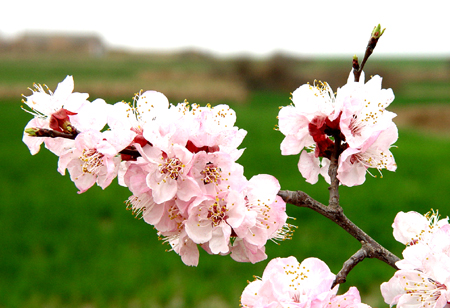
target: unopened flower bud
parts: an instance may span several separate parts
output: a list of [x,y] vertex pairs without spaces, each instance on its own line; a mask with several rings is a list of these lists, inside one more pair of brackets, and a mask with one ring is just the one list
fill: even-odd
[[379,26],[375,26],[372,32],[371,37],[377,39],[384,33],[385,29],[385,27],[382,31],[381,28],[380,24],[377,25]]
[[25,128],[25,133],[26,133],[30,136],[36,136],[38,131],[39,131],[39,128],[27,128],[26,130]]

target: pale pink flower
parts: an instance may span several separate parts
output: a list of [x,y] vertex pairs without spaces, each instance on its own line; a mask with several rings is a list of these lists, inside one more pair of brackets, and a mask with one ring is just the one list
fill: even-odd
[[[72,93],[74,88],[73,76],[67,76],[57,87],[53,93],[49,88],[44,89],[42,85],[34,84],[33,94],[25,97],[23,101],[32,111],[25,110],[35,117],[27,124],[26,128],[37,128],[54,129],[60,131],[72,129],[67,125],[71,122],[71,117],[76,114],[84,105],[89,103],[87,99],[89,95],[86,93]],[[57,153],[61,152],[57,148],[67,148],[67,141],[57,140],[45,137],[31,137],[25,132],[23,136],[23,141],[29,148],[32,155],[35,155],[40,149],[40,145],[45,141],[47,148]],[[63,145],[60,143],[66,143]]]
[[294,106],[290,105],[282,108],[279,112],[278,118],[279,122],[278,123],[279,129],[285,136],[280,146],[281,151],[282,155],[295,155],[301,152],[304,147],[309,147],[313,145],[314,141],[309,132],[308,126],[310,121],[299,109]]
[[281,108],[278,116],[279,124],[279,130],[286,136],[281,145],[282,155],[290,155],[297,154],[304,148],[313,148],[318,147],[320,151],[324,150],[324,142],[329,143],[333,143],[326,135],[324,131],[329,126],[334,128],[341,111],[341,105],[336,102],[335,97],[332,90],[327,83],[318,82],[317,85],[304,84],[293,92],[292,97],[293,105]]
[[420,271],[414,270],[398,270],[389,281],[382,284],[381,287],[381,292],[386,303],[391,306],[395,305],[399,308],[420,308],[424,307],[435,308],[442,308],[448,306],[448,302],[450,302],[450,294],[448,288],[448,281],[443,281],[447,284],[438,281],[433,277]]
[[450,278],[450,225],[446,224],[436,230],[414,242],[405,248],[402,254],[403,254],[404,259],[395,263],[401,269],[410,270],[408,269],[420,270],[432,276],[437,280],[442,282]]
[[185,228],[188,235],[195,243],[200,244],[208,243],[210,251],[214,254],[225,253],[229,253],[229,248],[230,238],[233,228],[239,227],[244,218],[246,209],[245,205],[245,201],[242,195],[235,191],[231,190],[224,194],[220,194],[213,198],[208,196],[198,197],[193,202],[188,212],[189,216],[185,225]]
[[148,186],[146,182],[146,178],[148,174],[152,169],[150,164],[141,157],[137,157],[137,161],[133,162],[128,161],[126,162],[122,162],[122,164],[125,163],[126,165],[124,173],[122,177],[123,185],[124,186],[128,187],[131,192],[135,195],[140,195],[147,192],[151,190]]
[[77,114],[71,117],[71,124],[80,132],[88,130],[95,130],[100,131],[104,128],[107,123],[108,116],[112,109],[112,105],[107,104],[103,99],[99,98],[85,104],[79,108]]
[[405,245],[413,245],[421,241],[428,242],[430,236],[441,227],[448,224],[448,217],[439,220],[439,216],[438,212],[428,212],[425,216],[414,211],[411,211],[406,213],[400,212],[397,214],[392,225],[394,238],[401,243]]
[[197,266],[199,261],[199,253],[197,244],[186,234],[185,229],[179,232],[167,237],[164,241],[169,243],[171,246],[173,251],[180,255],[182,260],[185,265],[192,266]]
[[224,152],[219,151],[219,152],[208,153],[204,151],[200,151],[194,155],[193,160],[192,167],[189,174],[194,178],[198,185],[201,189],[203,194],[214,196],[229,189],[241,191],[246,184],[247,180],[243,174],[243,167],[235,162],[232,156]]
[[290,225],[286,224],[287,216],[285,208],[286,204],[277,194],[280,189],[280,186],[277,179],[273,176],[261,174],[251,178],[243,192],[246,200],[246,208],[245,217],[241,225],[234,229],[238,237],[243,239],[250,244],[259,247],[264,246],[269,239],[282,240],[289,238]]
[[329,302],[325,307],[326,308],[370,308],[370,306],[361,302],[361,300],[359,292],[356,287],[350,287],[348,291],[345,293],[341,295],[336,295],[332,296]]
[[343,107],[339,127],[350,147],[355,148],[362,147],[365,142],[376,132],[385,130],[392,124],[392,120],[396,114],[386,110],[386,109],[394,99],[394,95],[392,89],[382,89],[381,84],[382,78],[377,75],[371,78],[368,82],[364,83],[364,75],[362,75],[359,82],[354,82],[354,77],[353,72],[351,70],[347,84],[338,90],[336,99],[342,102]]
[[335,146],[335,138],[342,141],[341,148],[344,152],[340,154],[339,163],[338,178],[343,185],[349,186],[360,185],[365,181],[365,176],[368,168],[385,169],[392,171],[396,169],[395,162],[389,149],[398,137],[397,129],[392,120],[396,114],[385,110],[394,99],[392,90],[381,89],[381,77],[375,76],[365,84],[363,72],[359,83],[354,81],[352,72],[346,85],[337,90],[336,97],[327,83],[318,82],[313,85],[305,84],[294,91],[292,99],[293,105],[281,108],[279,115],[279,130],[286,136],[280,146],[283,155],[294,155],[302,152],[298,164],[299,170],[309,183],[315,184],[318,180],[318,175],[322,174],[328,182],[329,180],[327,169]]
[[182,212],[183,207],[187,205],[183,201],[175,200],[170,200],[160,204],[155,202],[152,195],[152,191],[148,191],[139,195],[133,195],[127,199],[128,209],[132,211],[132,212],[135,217],[142,218],[147,223],[154,226],[162,236],[168,236],[175,232],[179,232],[184,228],[184,224],[187,218]]
[[416,212],[399,212],[393,225],[397,239],[407,245],[403,252],[404,259],[395,263],[400,268],[389,281],[381,284],[381,291],[386,303],[402,308],[407,307],[426,307],[437,308],[448,307],[450,302],[450,225],[447,223],[448,219],[439,220],[438,214],[433,212],[421,217]]
[[267,258],[265,251],[265,246],[261,246],[250,244],[247,240],[240,238],[235,238],[235,239],[230,250],[231,252],[231,256],[235,261],[242,262],[250,262],[254,264],[263,260]]
[[[182,146],[186,146],[191,131],[196,131],[199,124],[194,119],[189,107],[186,103],[181,103],[176,106],[170,105],[169,109],[165,109],[166,103],[162,98],[156,98],[158,108],[156,108],[152,113],[148,113],[142,126],[144,138],[152,145],[159,148],[165,152],[169,151],[172,146],[176,144]],[[150,115],[152,116],[150,120]]]
[[87,98],[90,96],[86,93],[73,93],[74,85],[73,76],[67,76],[63,81],[59,83],[55,91],[53,92],[46,87],[46,90],[41,84],[35,84],[33,89],[29,88],[34,94],[25,97],[24,103],[32,110],[31,113],[37,117],[48,119],[53,114],[63,108],[72,112],[76,112],[83,104],[88,103]]
[[148,145],[142,148],[138,144],[136,147],[144,159],[151,164],[146,180],[147,184],[152,190],[153,197],[156,203],[162,203],[171,199],[176,196],[184,201],[188,201],[201,193],[199,186],[192,177],[188,176],[192,163],[193,154],[184,147],[176,144],[169,148],[169,152],[163,152],[157,147]]
[[69,150],[60,156],[58,164],[58,170],[63,176],[65,173],[65,169],[68,169],[72,180],[79,189],[79,193],[84,192],[97,182],[98,185],[104,189],[110,184],[117,174],[118,165],[120,162],[120,158],[116,157],[119,151],[129,144],[131,140],[125,140],[122,148],[115,143],[116,147],[106,139],[103,133],[93,130],[89,130],[79,134],[75,140],[75,147]]
[[348,148],[339,156],[339,165],[337,173],[337,177],[342,184],[346,186],[350,186],[361,185],[365,180],[365,176],[369,168],[375,168],[381,173],[382,168],[391,171],[395,171],[397,167],[393,156],[389,149],[398,138],[398,133],[396,124],[392,123],[386,130],[374,133],[360,148]]
[[192,131],[188,139],[196,146],[201,147],[205,146],[210,147],[218,146],[220,150],[228,153],[233,154],[237,148],[242,142],[247,132],[234,126],[236,119],[236,112],[227,105],[222,104],[212,107],[200,107],[195,117],[199,124],[197,127],[197,131]]
[[298,164],[298,168],[303,177],[305,178],[307,183],[313,184],[317,183],[318,179],[318,175],[321,174],[325,178],[326,182],[330,183],[330,178],[328,174],[328,170],[330,163],[329,159],[316,157],[314,152],[302,151]]
[[[148,91],[137,93],[133,100],[133,104],[129,104],[124,102],[117,102],[111,109],[111,111],[108,115],[108,124],[111,129],[116,129],[131,130],[137,134],[135,141],[139,143],[142,147],[149,141],[144,138],[143,133],[144,127],[149,122],[148,129],[150,130],[157,129],[158,126],[163,124],[171,117],[168,115],[169,109],[169,102],[165,95],[156,91]],[[149,135],[154,132],[152,130]]]
[[241,303],[243,307],[250,307],[254,308],[261,307],[305,307],[316,308],[323,307],[329,303],[332,296],[336,294],[338,288],[330,289],[335,277],[324,262],[315,258],[308,258],[299,263],[294,257],[272,259],[268,264],[261,278],[250,283],[244,290],[241,297]]

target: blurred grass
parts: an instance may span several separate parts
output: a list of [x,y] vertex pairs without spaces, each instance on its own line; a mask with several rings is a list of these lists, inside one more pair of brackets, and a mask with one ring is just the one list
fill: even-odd
[[[268,243],[267,248],[268,259],[255,265],[235,262],[228,256],[210,256],[202,251],[198,268],[186,267],[175,253],[164,251],[170,247],[158,241],[155,230],[126,211],[123,202],[130,194],[127,189],[114,184],[103,191],[96,186],[80,196],[68,177],[61,177],[56,170],[57,158],[44,149],[33,158],[21,140],[23,128],[31,117],[20,109],[20,95],[15,99],[0,99],[0,122],[2,133],[0,168],[0,281],[0,307],[237,307],[241,292],[254,275],[260,276],[270,258],[294,255],[300,261],[307,257],[317,257],[327,262],[333,272],[337,273],[345,260],[359,248],[359,243],[331,222],[309,210],[288,206],[288,215],[297,219],[290,222],[298,226],[293,239],[280,244]],[[391,225],[397,212],[413,210],[423,213],[437,207],[444,216],[450,213],[447,202],[450,197],[448,186],[450,165],[446,159],[450,150],[450,139],[411,130],[400,130],[400,137],[393,152],[399,167],[396,173],[384,172],[384,179],[368,177],[365,184],[358,187],[340,189],[341,202],[348,217],[388,249],[400,256],[402,246],[393,239]],[[249,132],[241,147],[247,148],[239,161],[244,166],[247,178],[263,172],[278,177],[283,189],[302,190],[323,203],[327,203],[327,185],[323,180],[314,186],[304,182],[297,169],[298,156],[280,156],[279,144],[284,136],[273,129],[277,122],[278,107],[289,104],[289,93],[252,91],[246,104],[227,101],[236,111],[238,116],[237,125]],[[127,79],[140,62],[93,62],[86,64],[47,59],[47,63],[31,60],[19,66],[18,62],[0,62],[0,83],[13,85],[18,83],[45,82],[52,88],[68,74],[75,74],[75,88],[77,92],[77,80],[84,82],[98,78],[113,80]],[[377,260],[366,260],[352,271],[341,291],[354,284],[361,290],[363,301],[374,306],[385,306],[379,293],[379,284],[392,276],[394,270]],[[393,105],[408,105],[408,96],[398,95]],[[128,97],[103,97],[111,104]]]

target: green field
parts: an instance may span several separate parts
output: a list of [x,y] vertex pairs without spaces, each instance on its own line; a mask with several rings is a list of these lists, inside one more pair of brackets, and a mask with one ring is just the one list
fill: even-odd
[[[131,194],[127,189],[114,184],[103,191],[97,186],[80,195],[68,176],[62,178],[56,170],[57,158],[44,149],[33,158],[21,140],[24,127],[31,117],[20,109],[20,93],[28,94],[26,88],[34,82],[47,83],[51,89],[68,74],[74,75],[76,92],[78,83],[88,88],[90,81],[104,80],[104,87],[90,98],[101,94],[110,104],[122,99],[130,100],[134,92],[126,96],[106,96],[108,83],[114,85],[136,79],[134,71],[166,69],[186,70],[195,74],[219,67],[229,72],[228,63],[203,64],[197,60],[160,62],[143,58],[74,60],[60,59],[0,59],[0,89],[13,89],[0,98],[0,119],[2,134],[0,169],[0,307],[238,307],[241,292],[254,275],[260,276],[270,258],[294,256],[300,261],[313,256],[325,260],[334,273],[338,272],[343,262],[359,249],[359,243],[334,224],[311,210],[288,205],[288,215],[297,219],[289,221],[298,226],[292,240],[277,245],[270,242],[267,246],[268,259],[255,265],[235,262],[228,256],[212,256],[202,251],[198,268],[186,267],[176,253],[164,251],[170,247],[158,240],[154,229],[141,220],[137,220],[126,210],[123,202]],[[392,150],[398,165],[396,173],[384,172],[382,179],[368,176],[365,185],[340,189],[341,203],[348,217],[388,249],[400,256],[402,245],[393,239],[391,225],[397,212],[415,210],[423,214],[433,208],[445,216],[450,214],[449,198],[450,162],[446,159],[450,150],[450,139],[420,131],[400,128],[397,148]],[[283,136],[273,129],[277,122],[278,106],[289,104],[289,92],[249,90],[246,102],[225,101],[236,110],[238,117],[237,125],[249,132],[242,146],[247,148],[238,162],[244,166],[247,178],[264,172],[278,177],[283,189],[302,190],[323,203],[328,202],[327,185],[323,180],[313,186],[304,181],[297,170],[298,156],[281,157],[279,147]],[[393,269],[377,260],[365,260],[351,272],[346,283],[341,288],[342,293],[354,284],[360,289],[363,301],[375,307],[384,307],[378,284],[392,277]],[[392,106],[435,102],[440,103],[450,102],[445,79],[427,85],[416,78],[414,82],[421,85],[420,99],[411,99],[411,91],[418,90],[398,81],[399,92],[393,87],[397,97]],[[427,70],[427,62],[403,61],[394,72],[407,77],[407,70],[418,70],[418,62]],[[338,61],[324,60],[315,64],[320,73],[328,66],[343,69],[344,82],[349,71]],[[381,61],[368,62],[372,70],[378,65],[386,70],[394,61],[385,64]],[[141,88],[150,89],[151,84],[137,84],[134,93]],[[428,63],[435,71],[443,65]],[[315,68],[309,62],[307,75]],[[436,98],[436,86],[442,91]],[[22,86],[21,92],[13,95]]]

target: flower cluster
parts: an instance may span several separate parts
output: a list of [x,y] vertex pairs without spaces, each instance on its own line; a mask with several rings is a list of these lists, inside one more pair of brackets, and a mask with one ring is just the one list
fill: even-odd
[[448,307],[450,300],[450,226],[447,218],[439,220],[439,214],[431,211],[424,216],[416,212],[405,213],[401,212],[396,216],[393,226],[395,239],[406,245],[403,254],[404,259],[395,263],[399,269],[389,281],[382,284],[381,289],[385,302],[391,305],[396,305],[400,308],[407,307],[424,307],[437,308]]
[[27,125],[23,139],[32,154],[37,154],[43,141],[48,149],[59,156],[58,170],[62,175],[67,169],[80,194],[96,184],[105,189],[117,176],[120,184],[129,188],[133,195],[127,201],[128,209],[158,230],[160,237],[169,243],[187,265],[197,265],[199,256],[198,244],[210,254],[230,254],[233,259],[244,262],[257,262],[266,258],[265,247],[267,240],[282,240],[290,236],[290,225],[286,224],[285,202],[277,195],[280,188],[278,181],[271,175],[258,175],[249,180],[245,178],[242,166],[236,162],[243,152],[238,148],[246,134],[245,130],[235,127],[236,113],[226,105],[200,107],[196,104],[190,105],[187,101],[173,106],[162,93],[154,91],[140,92],[135,96],[133,105],[122,102],[111,105],[100,99],[91,102],[87,100],[89,94],[73,93],[73,78],[69,75],[57,88],[54,93],[38,84],[24,102],[35,116]]
[[[396,167],[395,161],[389,149],[398,137],[397,127],[392,120],[396,114],[385,110],[394,99],[392,89],[381,89],[381,77],[375,76],[367,82],[355,82],[351,72],[347,84],[337,90],[336,95],[327,83],[319,82],[313,85],[307,84],[303,85],[292,93],[292,105],[281,108],[279,115],[279,130],[286,136],[281,144],[281,151],[283,155],[295,155],[301,153],[298,165],[299,170],[306,181],[313,184],[317,182],[319,173],[329,182],[328,168],[336,146],[339,156],[337,176],[342,184],[348,186],[361,185],[365,180],[365,175],[369,168],[384,169],[395,171]],[[364,73],[360,78],[364,81]]]
[[277,258],[270,261],[264,271],[262,277],[257,279],[249,284],[244,290],[241,297],[241,306],[254,308],[277,307],[283,307],[342,308],[350,307],[361,308],[368,308],[369,306],[362,303],[357,288],[351,287],[344,295],[336,295],[338,290],[338,285],[331,289],[335,276],[324,262],[316,258],[308,258],[299,263],[295,257],[289,257],[287,258]]

